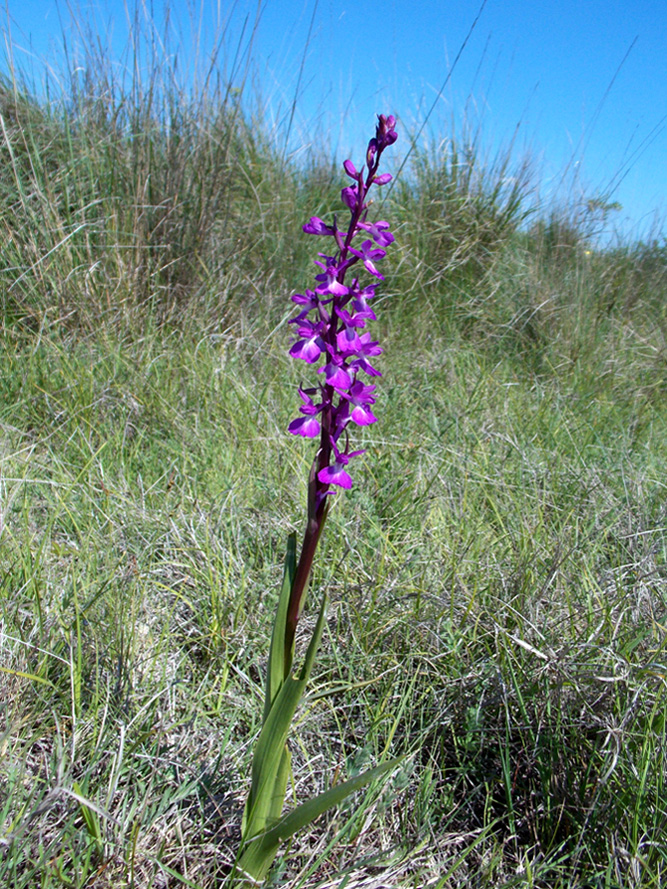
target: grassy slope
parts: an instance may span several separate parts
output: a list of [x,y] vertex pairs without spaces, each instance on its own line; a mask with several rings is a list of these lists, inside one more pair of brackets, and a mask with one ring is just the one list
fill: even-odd
[[[667,433],[665,255],[657,246],[589,255],[582,240],[519,234],[517,193],[503,194],[504,164],[461,180],[452,152],[443,159],[425,155],[382,212],[399,225],[377,323],[385,350],[377,425],[367,431],[352,493],[340,498],[328,523],[311,596],[328,587],[333,603],[316,677],[293,742],[297,799],[390,752],[411,754],[401,772],[295,840],[276,867],[276,886],[355,886],[657,886],[665,872],[665,561]],[[285,169],[229,103],[211,121],[207,104],[183,109],[168,138],[145,106],[129,121],[91,100],[64,117],[6,86],[2,101],[3,359],[0,365],[0,631],[1,647],[0,879],[14,887],[218,886],[235,854],[253,740],[259,728],[261,684],[286,532],[301,525],[311,447],[286,435],[302,373],[286,356],[288,294],[309,284],[312,241],[298,234],[301,221],[335,206],[341,179],[323,164],[303,173]]]

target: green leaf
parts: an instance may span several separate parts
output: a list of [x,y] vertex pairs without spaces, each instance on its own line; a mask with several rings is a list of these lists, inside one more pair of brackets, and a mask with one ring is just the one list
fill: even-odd
[[270,709],[257,741],[253,758],[251,790],[244,815],[243,834],[246,840],[265,830],[271,811],[273,798],[277,789],[276,784],[287,737],[294,714],[307,684],[324,627],[327,600],[324,596],[317,621],[298,680],[291,676],[284,681]]
[[327,605],[328,601],[328,597],[324,594],[321,604],[315,629],[312,636],[300,674],[300,681],[305,685],[309,678],[323,631]]
[[276,697],[289,672],[291,665],[286,665],[284,649],[285,643],[286,621],[294,578],[296,573],[296,534],[292,533],[288,536],[283,578],[276,616],[273,627],[267,672],[266,691],[263,720],[265,722]]
[[400,757],[386,762],[362,774],[333,787],[314,798],[303,803],[255,839],[250,841],[238,862],[239,869],[248,876],[257,881],[263,880],[271,867],[280,843],[311,823],[329,809],[343,802],[345,798],[396,767],[406,757]]
[[284,748],[275,782],[270,806],[269,810],[268,823],[272,823],[280,818],[285,801],[286,789],[291,767],[292,756],[287,746]]

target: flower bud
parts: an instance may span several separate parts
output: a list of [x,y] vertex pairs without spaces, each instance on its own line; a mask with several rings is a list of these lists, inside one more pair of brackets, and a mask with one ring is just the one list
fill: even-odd
[[348,159],[344,161],[343,165],[346,173],[354,180],[358,180],[359,175],[351,160]]
[[326,224],[323,220],[318,217],[312,216],[307,224],[302,226],[304,233],[318,235],[334,235],[334,229]]
[[355,210],[357,203],[358,192],[356,186],[349,186],[342,189],[341,196],[343,203],[351,210]]

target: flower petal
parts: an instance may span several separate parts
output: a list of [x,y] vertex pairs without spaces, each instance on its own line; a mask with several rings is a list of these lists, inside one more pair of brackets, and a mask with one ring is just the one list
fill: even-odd
[[288,427],[288,431],[293,434],[310,438],[314,438],[320,435],[321,428],[319,421],[312,417],[305,416],[296,419],[291,422]]
[[349,490],[352,486],[352,479],[345,469],[343,464],[341,464],[336,461],[332,466],[326,467],[318,472],[318,479],[325,484],[332,484]]

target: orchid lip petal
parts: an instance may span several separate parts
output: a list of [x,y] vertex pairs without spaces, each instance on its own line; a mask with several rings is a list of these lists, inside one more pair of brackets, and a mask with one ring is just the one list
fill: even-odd
[[288,427],[288,431],[293,434],[304,436],[302,437],[314,438],[320,435],[321,428],[319,421],[312,418],[304,417],[293,420]]
[[329,466],[318,472],[318,479],[325,484],[331,484],[339,486],[346,489],[350,489],[352,486],[352,480],[349,474],[341,467],[337,469],[333,469]]

